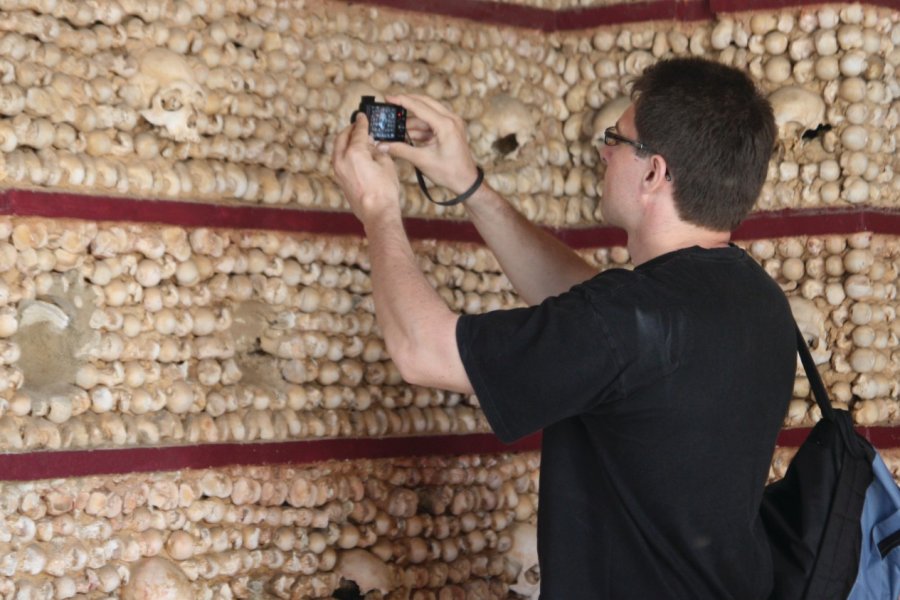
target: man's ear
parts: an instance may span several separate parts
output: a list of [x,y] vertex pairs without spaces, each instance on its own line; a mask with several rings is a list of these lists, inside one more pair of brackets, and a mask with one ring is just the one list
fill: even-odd
[[665,159],[661,156],[656,154],[651,156],[648,165],[648,170],[646,171],[644,183],[647,187],[654,190],[670,182],[671,178],[668,172],[668,168]]

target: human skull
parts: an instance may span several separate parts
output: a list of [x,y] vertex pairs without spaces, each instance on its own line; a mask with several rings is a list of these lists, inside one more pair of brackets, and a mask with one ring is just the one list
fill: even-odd
[[522,147],[526,146],[536,135],[537,119],[529,107],[517,99],[505,94],[498,94],[489,99],[487,108],[480,119],[470,125],[469,131],[475,153],[478,157],[495,163],[504,160],[516,160]]
[[141,111],[141,115],[151,124],[161,127],[165,130],[164,136],[179,142],[200,142],[200,137],[197,125],[197,106],[204,98],[204,93],[193,88],[187,82],[177,81],[162,89],[153,97],[150,109]]
[[122,600],[191,600],[194,596],[188,578],[176,564],[169,560],[159,557],[149,557],[134,563],[131,567],[129,581],[122,591]]
[[198,109],[205,100],[206,96],[187,60],[182,56],[165,48],[154,48],[141,55],[138,71],[130,78],[130,83],[140,90],[139,106],[149,107],[140,111],[141,116],[154,125],[163,128],[165,137],[181,142],[200,142],[200,137],[197,127]]
[[769,95],[768,99],[772,106],[776,124],[781,132],[792,131],[799,128],[801,133],[808,130],[816,130],[824,121],[826,108],[824,100],[816,93],[796,85],[790,85],[779,88]]
[[510,585],[510,590],[522,598],[529,600],[537,600],[540,592],[540,574],[537,550],[537,530],[535,525],[520,522],[513,525],[510,529],[512,544],[505,557],[511,566],[518,568],[518,575],[514,584]]
[[816,306],[814,302],[799,296],[791,296],[789,300],[790,307],[799,329],[810,346],[810,351],[816,365],[827,363],[830,359],[832,354],[827,348],[827,340],[824,315]]
[[595,114],[591,122],[591,140],[598,146],[602,145],[602,138],[606,129],[615,125],[618,120],[631,103],[630,97],[622,96],[609,101],[602,106]]
[[335,565],[334,570],[342,579],[356,584],[359,593],[364,595],[373,590],[377,590],[386,595],[393,590],[391,572],[386,563],[369,551],[361,549],[351,549],[341,553]]
[[37,324],[46,322],[53,328],[58,331],[66,330],[70,322],[70,318],[60,307],[55,304],[39,300],[23,302],[21,313],[19,327],[23,328],[29,325]]

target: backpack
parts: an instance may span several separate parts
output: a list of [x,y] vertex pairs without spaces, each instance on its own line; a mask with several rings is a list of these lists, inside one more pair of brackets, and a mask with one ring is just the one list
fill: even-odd
[[771,547],[775,584],[769,600],[897,600],[900,595],[900,528],[900,490],[875,448],[854,430],[850,414],[845,410],[833,408],[802,333],[797,329],[798,351],[822,416],[798,450],[782,479],[765,487],[760,513]]

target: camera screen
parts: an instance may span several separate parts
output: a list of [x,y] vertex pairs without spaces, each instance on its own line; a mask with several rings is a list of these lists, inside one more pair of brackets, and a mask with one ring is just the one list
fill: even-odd
[[374,119],[373,128],[380,132],[389,132],[393,131],[394,122],[393,118],[393,112],[385,108],[378,108],[373,116]]
[[377,141],[405,141],[405,109],[399,106],[374,104],[367,107],[367,115],[369,119],[369,132]]

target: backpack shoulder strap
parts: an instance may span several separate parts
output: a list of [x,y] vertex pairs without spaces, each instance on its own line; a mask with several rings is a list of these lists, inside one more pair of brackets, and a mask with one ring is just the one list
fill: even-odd
[[835,417],[831,403],[817,368],[809,350],[806,340],[796,323],[795,325],[798,352],[808,380],[812,389],[815,400],[821,411],[823,418],[833,421]]
[[826,389],[808,347],[806,340],[799,328],[795,325],[798,352],[816,402],[820,409],[823,419],[832,422],[839,432],[849,452],[857,458],[866,457],[871,458],[874,452],[869,444],[863,443],[859,436],[854,430],[852,419],[847,411],[838,411],[833,408]]

